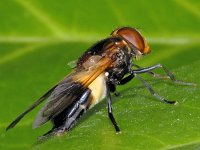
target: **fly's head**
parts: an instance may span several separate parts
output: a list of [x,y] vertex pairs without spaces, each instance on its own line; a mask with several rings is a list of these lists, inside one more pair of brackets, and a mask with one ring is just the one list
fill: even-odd
[[146,41],[142,36],[136,29],[129,27],[122,27],[120,28],[119,28],[113,31],[111,34],[113,37],[121,37],[128,45],[128,46],[131,50],[131,52],[133,56],[133,58],[139,58],[143,55],[149,54],[151,51],[149,46]]

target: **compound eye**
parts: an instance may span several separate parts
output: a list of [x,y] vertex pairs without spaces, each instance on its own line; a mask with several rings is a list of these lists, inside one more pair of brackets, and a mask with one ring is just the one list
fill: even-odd
[[141,53],[146,54],[150,52],[150,49],[143,37],[141,35],[136,29],[128,27],[125,27],[121,28],[117,30],[116,30],[111,34],[115,36],[118,35],[122,37],[127,41],[136,47]]

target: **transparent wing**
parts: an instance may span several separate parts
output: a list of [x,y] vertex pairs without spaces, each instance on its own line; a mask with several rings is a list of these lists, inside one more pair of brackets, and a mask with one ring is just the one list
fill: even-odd
[[33,128],[36,128],[40,126],[56,116],[60,113],[77,99],[81,93],[83,93],[85,88],[81,84],[76,82],[72,80],[72,76],[73,76],[78,73],[73,73],[67,77],[62,81],[58,84],[58,85],[53,91],[49,97],[46,103],[42,109],[39,112],[33,124]]
[[55,89],[54,89],[45,105],[40,111],[34,123],[33,124],[33,128],[39,127],[40,126],[45,123],[49,120],[54,118],[64,110],[71,104],[77,101],[78,99],[84,92],[91,83],[103,72],[104,72],[107,67],[112,63],[111,59],[107,58],[102,58],[98,63],[87,69],[79,70],[81,69],[76,70],[71,74],[59,83]]

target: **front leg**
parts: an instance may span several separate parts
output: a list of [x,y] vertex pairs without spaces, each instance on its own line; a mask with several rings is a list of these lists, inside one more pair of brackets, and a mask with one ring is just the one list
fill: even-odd
[[138,75],[136,73],[135,75],[144,85],[155,98],[163,102],[170,104],[176,105],[178,103],[175,101],[171,101],[167,100],[159,95],[160,94],[156,93],[150,85],[151,84],[147,84],[149,83],[147,82]]
[[[132,69],[130,73],[127,77],[126,77],[120,80],[121,81],[114,82],[118,85],[123,85],[127,83],[132,80],[135,76],[133,72],[132,73]],[[140,70],[144,69],[147,71],[141,73],[147,73],[155,77],[161,76],[154,73],[150,71],[152,70],[146,70],[146,68],[143,68],[137,65],[133,64],[133,66],[134,66]]]
[[131,74],[138,74],[152,72],[150,71],[154,70],[158,68],[162,68],[165,72],[166,74],[173,82],[184,85],[197,85],[193,83],[184,82],[176,79],[174,75],[164,66],[160,64],[156,64],[158,65],[151,66],[146,68],[142,68],[137,70],[133,70],[132,69]]
[[133,79],[135,75],[132,73],[131,74],[126,77],[125,77],[122,79],[118,81],[114,81],[115,84],[118,85],[123,85],[127,83]]
[[[158,74],[155,73],[151,71],[150,71],[146,72],[146,73],[156,78],[163,79],[169,79],[169,76]],[[140,65],[132,64],[132,66],[136,67],[138,69],[142,69],[145,67],[138,66]]]

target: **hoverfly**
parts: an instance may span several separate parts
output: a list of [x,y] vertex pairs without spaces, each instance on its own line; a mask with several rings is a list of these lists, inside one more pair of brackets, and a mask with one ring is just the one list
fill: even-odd
[[[53,87],[14,120],[6,129],[7,130],[12,128],[28,113],[46,99],[48,99],[44,106],[39,112],[33,124],[33,128],[36,128],[44,124],[50,120],[53,124],[53,128],[43,136],[50,134],[61,134],[72,129],[72,128],[80,117],[89,109],[100,102],[103,98],[107,97],[108,111],[108,115],[117,133],[121,131],[115,119],[112,110],[112,102],[110,94],[111,92],[116,93],[116,85],[123,85],[130,81],[135,77],[139,79],[155,98],[163,102],[170,104],[176,104],[176,101],[170,101],[158,95],[152,88],[139,74],[146,73],[158,78],[160,76],[151,71],[158,68],[162,68],[165,72],[168,78],[175,82],[188,85],[193,83],[187,83],[177,80],[171,72],[167,68],[160,64],[159,64],[145,68],[135,65],[132,61],[151,52],[150,48],[145,40],[140,33],[135,28],[127,27],[122,27],[113,31],[109,37],[98,42],[88,49],[78,60],[76,66],[72,72],[61,81]],[[135,69],[132,69],[134,65]]]

